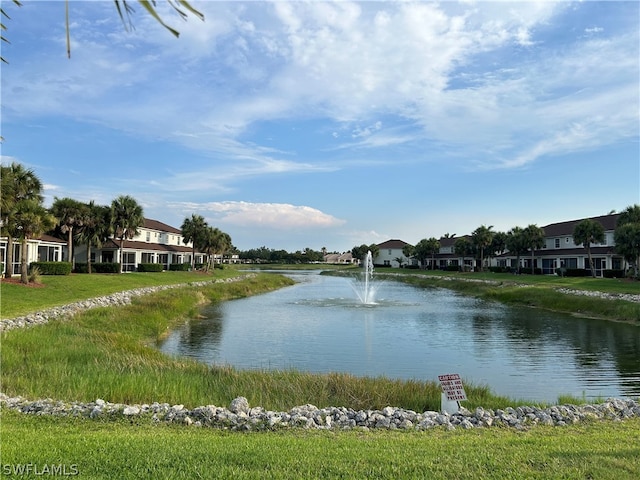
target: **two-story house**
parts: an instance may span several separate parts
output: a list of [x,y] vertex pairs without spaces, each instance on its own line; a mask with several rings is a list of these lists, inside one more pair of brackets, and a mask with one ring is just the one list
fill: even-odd
[[396,239],[392,239],[376,245],[379,250],[378,254],[374,259],[374,263],[377,265],[381,265],[390,266],[396,268],[400,267],[400,263],[407,265],[411,261],[403,254],[403,248],[409,243]]
[[[108,263],[122,261],[122,272],[136,270],[139,263],[158,263],[163,265],[166,271],[171,264],[191,263],[191,257],[193,253],[191,241],[187,244],[183,244],[181,230],[156,220],[145,219],[143,225],[136,236],[130,240],[124,240],[123,245],[122,259],[119,258],[120,240],[113,237],[103,244],[101,248],[91,248],[91,261]],[[75,261],[81,263],[86,261],[86,245],[78,245],[75,249]],[[195,264],[201,264],[205,262],[205,254],[196,250],[195,259]]]
[[[541,270],[543,274],[554,274],[558,268],[581,269],[590,269],[588,254],[583,245],[576,245],[573,238],[573,232],[575,228],[583,219],[580,219],[550,224],[542,227],[545,233],[543,248],[533,251],[533,267]],[[623,257],[615,252],[614,232],[619,214],[612,214],[603,216],[591,217],[590,219],[603,225],[605,241],[601,244],[591,244],[590,248],[596,276],[602,276],[604,270],[610,269],[619,270],[625,268],[625,263]],[[516,267],[516,257],[508,252],[498,258],[496,264]],[[532,260],[530,252],[521,257],[521,268],[530,269]]]

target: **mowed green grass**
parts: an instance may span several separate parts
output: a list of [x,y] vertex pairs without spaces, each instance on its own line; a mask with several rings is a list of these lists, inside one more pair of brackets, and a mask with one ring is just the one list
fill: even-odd
[[2,465],[4,469],[28,464],[41,469],[46,465],[64,465],[68,471],[75,469],[81,478],[96,479],[173,479],[327,479],[331,478],[364,479],[585,479],[636,480],[640,473],[640,418],[622,422],[598,421],[564,427],[535,427],[525,431],[502,428],[447,431],[441,428],[421,432],[379,431],[317,431],[295,430],[253,433],[232,432],[192,426],[151,425],[149,420],[96,421],[61,417],[38,417],[4,410],[1,415],[3,444]]
[[242,274],[235,269],[216,269],[214,273],[190,272],[175,272],[171,271],[147,273],[134,272],[123,274],[74,274],[63,276],[41,276],[41,286],[25,286],[20,284],[4,282],[0,282],[0,318],[10,318],[56,306],[64,305],[87,299],[108,295],[113,293],[145,287],[207,281],[238,276]]

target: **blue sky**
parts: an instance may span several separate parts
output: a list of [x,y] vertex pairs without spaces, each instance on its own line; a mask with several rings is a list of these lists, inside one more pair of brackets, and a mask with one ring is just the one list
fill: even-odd
[[17,161],[34,170],[45,185],[45,203],[49,206],[56,196],[107,204],[120,194],[132,195],[143,207],[146,216],[177,227],[194,212],[230,235],[240,250],[264,246],[274,249],[348,251],[354,246],[398,238],[413,244],[424,238],[468,234],[482,224],[504,232],[515,226],[540,225],[620,211],[640,201],[639,43],[640,2],[625,2],[345,2],[192,2],[204,15],[204,23],[192,15],[185,23],[163,1],[158,4],[164,20],[182,33],[177,40],[135,5],[134,30],[126,32],[112,1],[70,2],[71,59],[66,58],[64,1],[26,2],[19,8],[4,0],[3,7],[10,15],[1,54],[10,64],[2,64],[2,163]]

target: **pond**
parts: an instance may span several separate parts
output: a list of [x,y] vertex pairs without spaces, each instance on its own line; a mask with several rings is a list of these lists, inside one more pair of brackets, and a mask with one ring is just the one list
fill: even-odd
[[636,397],[640,395],[640,328],[627,324],[587,319],[529,308],[513,307],[464,296],[445,289],[433,288],[423,289],[392,281],[377,283],[375,303],[363,305],[354,291],[354,284],[349,278],[320,275],[316,272],[286,272],[299,283],[278,291],[207,307],[201,312],[204,318],[190,319],[170,333],[159,347],[165,353],[193,358],[208,364],[229,365],[242,369],[294,369],[318,373],[344,372],[356,375],[436,381],[439,374],[456,373],[472,383],[489,385],[494,393],[517,399],[555,402],[560,394],[589,399],[601,397]]

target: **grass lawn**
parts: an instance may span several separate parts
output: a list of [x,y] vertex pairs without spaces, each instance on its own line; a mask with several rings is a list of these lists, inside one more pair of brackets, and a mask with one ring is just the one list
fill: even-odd
[[73,274],[65,276],[41,276],[41,286],[32,286],[27,287],[18,283],[0,282],[0,318],[11,318],[55,306],[63,305],[91,298],[143,287],[205,281],[237,276],[243,274],[233,269],[216,269],[214,273],[168,271],[155,273],[144,273],[134,272],[123,274]]
[[81,478],[102,479],[192,479],[196,478],[245,479],[319,479],[323,478],[432,479],[637,479],[640,474],[640,419],[617,422],[597,422],[561,427],[536,427],[526,431],[498,428],[448,431],[437,429],[422,432],[374,431],[309,431],[303,430],[251,433],[230,432],[204,428],[169,425],[132,424],[125,420],[109,422],[59,417],[38,417],[3,410],[2,415],[2,469],[28,464],[41,470],[47,465],[64,466],[69,471],[76,470]]

